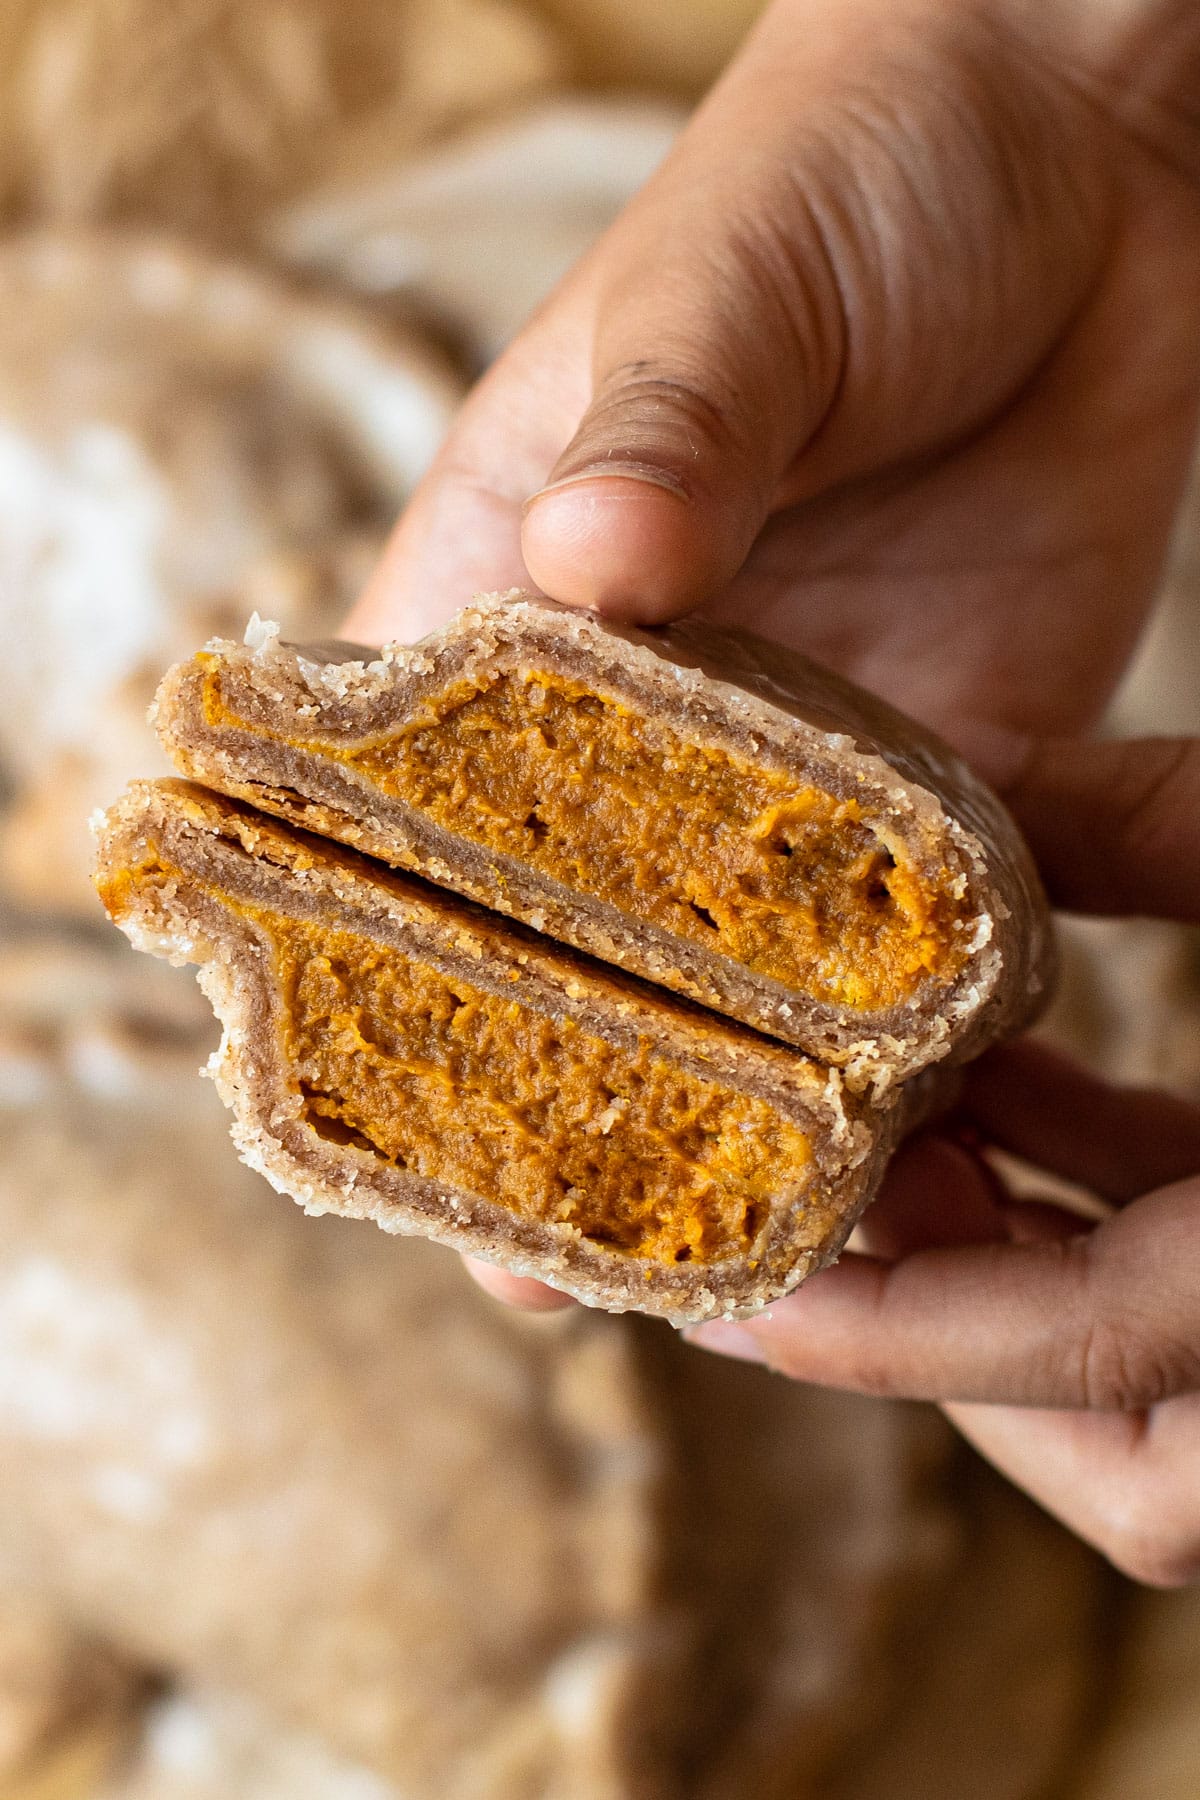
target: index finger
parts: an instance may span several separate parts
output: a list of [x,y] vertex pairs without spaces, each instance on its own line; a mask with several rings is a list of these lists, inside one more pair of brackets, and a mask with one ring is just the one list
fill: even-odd
[[927,1249],[891,1262],[850,1254],[763,1313],[736,1324],[718,1321],[688,1330],[689,1342],[746,1360],[761,1362],[796,1379],[890,1397],[1055,1408],[1141,1409],[1200,1386],[1200,1183],[1188,1182],[1150,1197],[1091,1231],[1065,1240]]
[[1142,1194],[1200,1174],[1200,1108],[1165,1091],[1114,1084],[1083,1068],[1043,1043],[1028,1038],[995,1049],[966,1071],[961,1106],[992,1143],[1113,1203],[1125,1204]]
[[1200,923],[1200,738],[1163,738],[1119,741],[1043,740],[1034,745],[1025,766],[1003,796],[1029,840],[1053,901],[1063,909],[1118,916],[1143,916]]

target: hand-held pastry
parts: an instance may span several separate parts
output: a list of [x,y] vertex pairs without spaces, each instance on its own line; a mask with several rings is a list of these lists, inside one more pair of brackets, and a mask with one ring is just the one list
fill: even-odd
[[236,1116],[235,1135],[244,1158],[312,1212],[334,1211],[423,1234],[547,1280],[594,1304],[690,1320],[758,1307],[835,1256],[867,1199],[900,1119],[901,1095],[872,1104],[847,1092],[839,1072],[427,885],[194,786],[169,782],[135,784],[104,822],[98,882],[106,907],[136,945],[201,965],[201,981],[226,1030],[213,1073]]
[[483,597],[417,647],[286,646],[267,628],[242,645],[217,643],[167,675],[157,701],[158,730],[182,774],[446,886],[565,942],[784,1040],[878,1091],[949,1054],[959,1059],[1027,1020],[1044,996],[1051,958],[1045,904],[1031,860],[1006,810],[942,742],[876,699],[786,649],[689,621],[658,634],[623,629],[526,594]]

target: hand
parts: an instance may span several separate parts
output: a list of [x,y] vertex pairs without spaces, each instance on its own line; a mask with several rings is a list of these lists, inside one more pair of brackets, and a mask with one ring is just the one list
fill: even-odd
[[[1191,101],[1200,69],[1200,23],[1188,0],[1119,0],[1100,10],[1081,0],[777,0],[655,178],[478,386],[346,630],[361,641],[419,637],[476,591],[533,581],[557,598],[648,623],[700,608],[809,651],[944,731],[999,783],[1011,778],[1034,735],[1080,731],[1095,721],[1127,658],[1153,593],[1192,445],[1200,377],[1200,128]],[[489,1269],[487,1285],[523,1303],[558,1305],[562,1298]]]
[[361,641],[420,636],[480,589],[534,582],[559,599],[650,622],[696,608],[803,648],[944,730],[993,777],[1004,777],[1021,750],[1012,735],[1073,732],[1092,724],[1125,662],[1153,592],[1193,440],[1200,367],[1200,121],[1190,98],[1200,83],[1200,16],[1186,0],[1044,0],[777,0],[659,172],[476,389],[347,629]]
[[[1200,1577],[1200,1110],[1168,1095],[1114,1088],[1031,1041],[993,1051],[969,1072],[961,1110],[971,1135],[926,1134],[902,1149],[862,1230],[866,1254],[850,1255],[754,1320],[700,1326],[687,1334],[694,1343],[771,1366],[799,1379],[871,1393],[938,1400],[958,1427],[1000,1468],[1135,1578],[1168,1586]],[[1048,746],[1032,761],[1011,796],[1060,901],[1081,910],[1137,912],[1200,921],[1200,742]],[[1054,1207],[1011,1199],[980,1151],[990,1143],[1084,1187],[1109,1204],[1109,1217],[1092,1227]]]

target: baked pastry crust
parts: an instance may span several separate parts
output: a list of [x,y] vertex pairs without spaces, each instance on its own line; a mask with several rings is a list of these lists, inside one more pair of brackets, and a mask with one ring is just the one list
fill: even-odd
[[[373,1218],[387,1230],[418,1233],[548,1282],[593,1305],[658,1314],[679,1323],[755,1310],[834,1258],[871,1194],[916,1089],[873,1103],[848,1092],[839,1072],[569,951],[458,899],[186,783],[136,783],[102,825],[98,884],[111,914],[135,944],[171,960],[200,962],[202,984],[225,1028],[211,1071],[235,1116],[234,1137],[245,1160],[311,1212]],[[286,1016],[271,938],[259,921],[270,915],[360,934],[400,961],[407,957],[568,1028],[632,1061],[641,1055],[723,1097],[761,1104],[805,1135],[807,1160],[773,1170],[749,1243],[692,1263],[636,1254],[587,1235],[566,1218],[525,1216],[484,1195],[398,1165],[375,1146],[333,1140],[315,1127],[285,1042]],[[612,1126],[616,1156],[622,1155],[619,1122]],[[551,1066],[543,1077],[548,1090],[560,1078]]]
[[[617,626],[517,591],[480,598],[437,633],[413,646],[284,645],[272,627],[252,626],[243,645],[220,641],[167,674],[156,701],[157,729],[176,768],[191,778],[433,880],[567,943],[794,1045],[821,1062],[843,1068],[849,1086],[885,1088],[942,1059],[961,1060],[1029,1021],[1047,993],[1053,961],[1047,906],[1031,858],[1003,805],[945,744],[880,701],[792,651],[690,620],[655,634]],[[683,742],[853,808],[887,843],[898,845],[916,877],[956,895],[955,962],[948,975],[923,976],[909,995],[871,1009],[815,995],[549,875],[527,856],[473,841],[381,786],[359,754],[414,719],[451,685],[489,679],[499,672],[567,679],[676,734]]]

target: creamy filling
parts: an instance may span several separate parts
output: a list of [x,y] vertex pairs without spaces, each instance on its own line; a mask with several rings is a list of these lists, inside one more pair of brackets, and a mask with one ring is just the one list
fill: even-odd
[[[719,749],[689,744],[666,725],[559,675],[505,672],[455,685],[428,701],[415,718],[364,745],[313,744],[306,746],[362,773],[376,786],[470,843],[515,857],[570,889],[591,896],[823,1002],[870,1012],[906,1002],[927,982],[949,983],[965,961],[968,913],[961,879],[944,866],[932,878],[917,869],[896,835],[865,815],[860,801],[838,797]],[[209,675],[206,701],[210,723],[237,721],[221,700],[219,670]]]
[[329,929],[257,909],[238,908],[253,917],[271,940],[282,1003],[285,1065],[302,1095],[307,1122],[324,1137],[358,1145],[395,1166],[495,1203],[519,1218],[571,1226],[595,1244],[663,1262],[711,1262],[746,1253],[753,1245],[771,1198],[782,1182],[795,1183],[812,1158],[809,1136],[770,1104],[682,1070],[643,1044],[633,1057],[567,1019],[551,1020],[514,998],[501,998],[349,930]]

